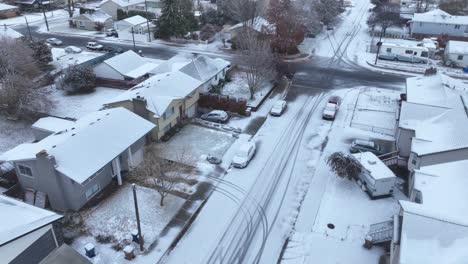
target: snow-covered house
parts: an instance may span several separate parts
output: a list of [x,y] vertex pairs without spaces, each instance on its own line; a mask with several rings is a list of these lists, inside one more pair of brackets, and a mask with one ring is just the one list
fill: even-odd
[[458,41],[454,41],[452,40],[447,43],[444,53],[444,58],[446,63],[456,67],[468,67],[468,42]]
[[436,37],[442,34],[446,34],[453,39],[468,39],[468,16],[453,16],[439,9],[435,9],[425,13],[415,13],[410,23],[410,35],[415,38]]
[[201,87],[202,83],[186,74],[178,71],[155,75],[113,99],[104,105],[105,108],[124,107],[133,112],[143,117],[158,126],[152,134],[152,140],[158,140],[162,137],[173,127],[186,118],[191,118],[196,114],[199,95],[198,89]]
[[0,3],[0,19],[4,19],[14,17],[19,15],[19,8],[16,6]]
[[94,71],[96,75],[96,77],[105,79],[121,81],[128,80],[126,81],[135,80],[142,80],[147,77],[152,70],[158,66],[157,62],[150,59],[142,57],[133,51],[129,50],[121,54],[119,54],[102,62],[94,67]]
[[210,91],[213,85],[217,85],[219,81],[225,78],[227,72],[231,66],[230,62],[220,58],[213,59],[203,55],[182,54],[178,54],[160,65],[151,71],[152,74],[159,74],[169,72],[180,71],[203,83],[199,90],[202,93]]
[[14,0],[13,3],[20,7],[21,10],[32,10],[39,9],[42,7],[40,6],[45,6],[47,8],[50,6],[51,2],[52,1],[33,0]]
[[430,76],[408,78],[406,86],[406,100],[402,100],[399,116],[396,142],[400,157],[408,158],[408,167],[410,170],[429,165],[458,160],[468,157],[468,139],[462,133],[467,133],[468,125],[468,119],[465,113],[465,105],[467,102],[465,96],[468,91],[468,86],[462,82],[442,74],[438,74]]
[[468,258],[468,252],[466,248],[468,245],[468,221],[466,220],[466,211],[460,212],[465,214],[465,217],[461,218],[445,214],[437,209],[450,203],[460,203],[460,201],[439,201],[440,206],[436,207],[428,206],[399,200],[401,207],[400,213],[394,219],[394,230],[390,253],[391,258],[390,263],[395,264],[420,263],[465,263]]
[[[80,29],[93,31],[98,29],[102,31],[109,29],[113,27],[113,20],[111,16],[104,12],[100,10],[90,11],[85,13],[74,16],[70,19],[71,23],[71,26]],[[102,28],[98,28],[102,26]]]
[[273,34],[276,28],[275,25],[270,23],[267,19],[264,18],[259,16],[252,19],[251,20],[239,23],[231,27],[226,30],[230,39],[234,39],[240,33],[246,30],[248,30],[254,33],[255,34]]
[[31,127],[35,138],[35,140],[39,141],[55,133],[66,130],[68,127],[72,127],[74,123],[75,122],[70,120],[54,117],[44,117],[35,122]]
[[20,33],[10,28],[5,25],[1,26],[0,27],[0,39],[3,38],[19,39],[20,38],[24,36]]
[[[145,18],[141,16],[137,15],[119,21],[115,23],[115,27],[118,31],[118,38],[125,40],[131,40],[135,39],[135,41],[148,41],[149,36],[153,41],[154,37],[153,31],[155,27],[153,23]],[[149,27],[149,33],[148,35],[148,25]]]
[[122,181],[122,172],[128,171],[137,166],[143,159],[146,136],[155,126],[137,115],[123,108],[115,108],[91,113],[76,121],[64,130],[53,134],[35,143],[26,143],[18,146],[0,156],[0,160],[10,161],[14,164],[20,185],[22,189],[30,189],[41,192],[47,195],[48,201],[53,209],[61,211],[71,210],[76,211],[82,208],[85,204],[114,180],[120,185]]
[[0,194],[0,210],[3,214],[0,218],[0,254],[2,263],[18,264],[29,263],[39,263],[57,248],[58,248],[64,243],[60,224],[58,221],[62,218],[62,216],[50,211],[33,206]]
[[104,0],[100,5],[101,10],[112,16],[114,20],[120,19],[118,17],[118,11],[119,9],[126,13],[133,10],[136,11],[143,11],[147,10],[157,16],[159,16],[161,12],[161,0],[146,0],[146,7],[145,4],[145,0]]

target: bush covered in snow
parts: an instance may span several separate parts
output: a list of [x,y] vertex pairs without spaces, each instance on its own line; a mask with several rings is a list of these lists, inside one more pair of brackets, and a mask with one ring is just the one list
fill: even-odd
[[58,89],[62,89],[68,93],[68,94],[72,94],[87,93],[94,91],[95,86],[96,82],[96,77],[91,67],[88,67],[79,65],[75,65],[68,68],[64,70],[63,74],[56,81],[56,85]]

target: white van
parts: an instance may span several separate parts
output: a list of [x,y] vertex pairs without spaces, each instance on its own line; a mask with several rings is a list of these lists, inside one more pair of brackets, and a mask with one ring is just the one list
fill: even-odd
[[363,169],[359,176],[359,180],[358,180],[372,198],[391,195],[393,192],[396,181],[396,177],[392,171],[380,160],[377,156],[370,152],[362,152],[360,153],[352,154],[355,159],[362,165]]
[[424,47],[406,45],[391,43],[382,43],[379,54],[378,59],[388,60],[401,61],[415,63],[428,63],[429,52],[428,48]]

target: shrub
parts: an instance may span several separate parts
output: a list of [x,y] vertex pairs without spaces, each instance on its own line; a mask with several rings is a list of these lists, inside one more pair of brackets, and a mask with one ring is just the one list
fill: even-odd
[[207,25],[203,26],[200,32],[200,38],[203,42],[204,41],[211,39],[216,33],[216,30],[214,26],[211,24],[205,24]]
[[105,25],[103,22],[95,22],[95,23],[94,27],[96,31],[102,31],[104,29]]
[[70,66],[69,68],[65,69],[63,75],[59,77],[57,81],[56,80],[56,85],[58,89],[62,89],[68,93],[68,94],[72,94],[87,93],[94,91],[96,81],[96,77],[91,67],[81,66],[80,64],[75,66]]

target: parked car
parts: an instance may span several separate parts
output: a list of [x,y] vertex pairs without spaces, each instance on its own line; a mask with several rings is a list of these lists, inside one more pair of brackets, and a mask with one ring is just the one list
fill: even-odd
[[116,29],[112,28],[110,30],[109,28],[106,32],[106,36],[113,36],[118,37],[118,33]]
[[82,49],[75,46],[69,46],[65,48],[65,52],[68,53],[81,53],[82,51]]
[[56,38],[49,38],[45,40],[47,41],[46,42],[54,46],[59,46],[63,44],[64,43],[60,40]]
[[352,141],[351,146],[349,150],[352,153],[366,152],[370,152],[378,156],[383,154],[382,151],[381,147],[374,142],[374,141],[358,139],[356,139]]
[[334,96],[330,97],[324,109],[322,114],[322,118],[326,120],[334,120],[338,111],[341,100],[338,96]]
[[275,103],[270,111],[270,114],[273,116],[279,116],[283,113],[286,108],[286,101],[282,100],[280,100]]
[[227,113],[225,111],[219,110],[214,110],[210,112],[202,115],[201,118],[204,120],[221,123],[223,123],[227,121],[229,117]]
[[95,42],[88,42],[86,46],[88,49],[93,50],[101,50],[103,49],[103,45],[99,44]]
[[119,47],[109,46],[104,46],[103,50],[107,52],[122,53],[124,52],[124,49]]
[[245,168],[249,163],[255,154],[256,150],[256,145],[254,142],[250,141],[249,142],[242,144],[240,148],[238,150],[233,158],[232,163],[233,167],[238,168]]

